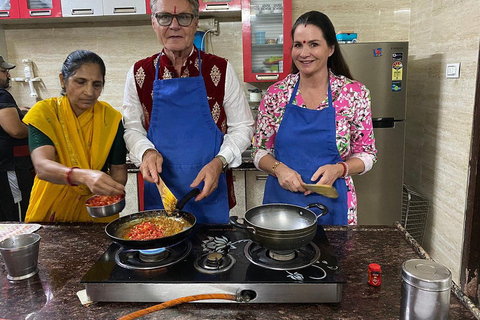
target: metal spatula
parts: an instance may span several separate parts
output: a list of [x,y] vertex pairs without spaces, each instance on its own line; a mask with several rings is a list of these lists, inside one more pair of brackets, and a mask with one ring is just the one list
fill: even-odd
[[163,204],[166,212],[170,214],[174,212],[177,204],[177,199],[165,184],[164,182],[159,175],[159,181],[157,185],[161,198]]
[[306,189],[322,195],[329,198],[338,198],[338,196],[339,196],[337,191],[333,186],[327,185],[307,184],[302,184],[302,186]]

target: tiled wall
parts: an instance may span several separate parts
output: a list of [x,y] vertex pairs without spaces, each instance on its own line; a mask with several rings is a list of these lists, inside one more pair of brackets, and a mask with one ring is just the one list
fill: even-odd
[[[408,93],[407,140],[405,175],[408,184],[431,199],[432,205],[425,246],[434,259],[452,269],[455,282],[459,283],[459,271],[464,228],[463,224],[467,189],[468,159],[470,148],[475,74],[478,51],[480,24],[480,10],[478,0],[459,0],[451,4],[447,1],[421,0],[417,1],[403,0],[394,1],[378,0],[352,1],[324,0],[293,0],[293,20],[307,10],[317,10],[325,12],[332,20],[337,30],[352,30],[356,32],[360,41],[379,41],[410,40]],[[22,59],[32,59],[35,64],[35,75],[43,79],[39,88],[40,99],[58,95],[60,88],[58,77],[62,62],[70,51],[81,48],[93,50],[103,57],[107,66],[107,82],[101,98],[117,107],[121,106],[125,74],[135,61],[159,51],[160,47],[147,18],[142,22],[117,22],[22,25],[18,26],[7,25],[4,32],[9,60],[18,66],[12,72],[12,77],[24,77]],[[220,22],[220,35],[212,37],[213,53],[230,59],[241,80],[243,78],[241,32],[241,21]],[[21,106],[30,106],[35,103],[26,84],[14,83],[11,91]],[[449,62],[462,62],[461,78],[457,80],[448,80],[444,78],[445,66]]]
[[[423,1],[412,1],[410,36],[407,124],[405,171],[405,182],[427,197],[431,202],[424,246],[433,259],[447,266],[452,271],[454,282],[459,283],[468,182],[474,100],[480,33],[480,4],[478,0],[444,1]],[[446,79],[445,74],[446,63],[461,62],[461,77],[457,79]]]

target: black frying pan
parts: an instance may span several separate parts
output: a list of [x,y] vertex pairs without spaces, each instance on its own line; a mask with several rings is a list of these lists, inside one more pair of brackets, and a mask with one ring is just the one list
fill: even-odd
[[200,193],[199,189],[195,188],[182,198],[177,204],[175,213],[172,214],[175,216],[184,219],[192,225],[171,236],[147,240],[131,240],[123,239],[121,236],[126,229],[136,224],[141,223],[143,219],[157,217],[166,216],[169,214],[164,210],[152,210],[144,211],[121,217],[109,223],[105,228],[105,232],[111,240],[126,248],[149,249],[159,248],[173,245],[187,238],[192,231],[196,223],[196,217],[192,214],[181,210],[188,201]]

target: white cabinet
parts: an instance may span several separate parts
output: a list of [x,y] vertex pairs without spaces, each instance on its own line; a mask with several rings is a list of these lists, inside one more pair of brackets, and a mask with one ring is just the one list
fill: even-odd
[[247,171],[233,170],[234,178],[234,187],[237,204],[234,208],[230,210],[230,216],[237,216],[243,218],[246,212],[250,209],[257,206],[262,205],[265,185],[268,175],[262,171],[256,170],[245,170]]
[[62,14],[64,17],[83,16],[100,16],[104,15],[108,16],[117,15],[123,15],[146,14],[146,0],[102,0],[62,0]]
[[246,196],[245,189],[246,191],[245,178],[245,171],[233,170],[234,188],[237,205],[230,210],[230,216],[237,216],[243,218],[245,214],[246,210]]
[[139,14],[146,14],[146,0],[103,0],[103,7],[104,15],[118,15]]
[[268,174],[258,170],[253,171],[246,171],[246,181],[245,179],[246,185],[246,210],[250,209],[257,206],[262,205],[265,186],[266,181],[268,176]]
[[124,216],[141,211],[139,209],[138,195],[137,180],[137,174],[135,173],[128,173],[128,177],[126,187],[126,205],[124,209],[120,214],[120,216]]
[[62,16],[65,17],[90,16],[99,16],[103,15],[103,5],[102,1],[96,0],[62,0],[61,4],[62,10]]

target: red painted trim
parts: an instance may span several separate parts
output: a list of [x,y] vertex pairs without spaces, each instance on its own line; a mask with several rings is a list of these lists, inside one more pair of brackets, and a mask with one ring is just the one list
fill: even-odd
[[[44,9],[29,9],[28,6],[27,0],[19,0],[20,16],[22,18],[43,18],[58,17],[62,17],[61,6],[61,0],[52,0],[52,8]],[[45,11],[50,9],[51,13],[49,15],[45,15],[31,16],[31,12],[32,13],[40,11]]]
[[137,185],[138,203],[139,211],[144,211],[144,181],[143,176],[141,172],[137,172]]
[[252,39],[251,32],[250,9],[250,0],[242,0],[242,29],[243,51],[243,56],[244,78],[244,82],[255,82],[255,76],[252,72]]
[[146,13],[150,15],[152,14],[152,12],[150,6],[150,0],[145,0],[146,2]]
[[10,10],[0,10],[0,13],[3,14],[8,13],[8,16],[4,17],[0,17],[0,19],[15,19],[20,18],[20,11],[18,1],[14,1],[16,0],[10,2],[11,7]]
[[284,27],[283,25],[284,33],[284,48],[283,50],[284,54],[283,73],[280,74],[279,80],[283,79],[289,74],[291,70],[292,60],[291,56],[292,40],[290,34],[293,23],[292,18],[292,0],[283,0],[284,14]]

